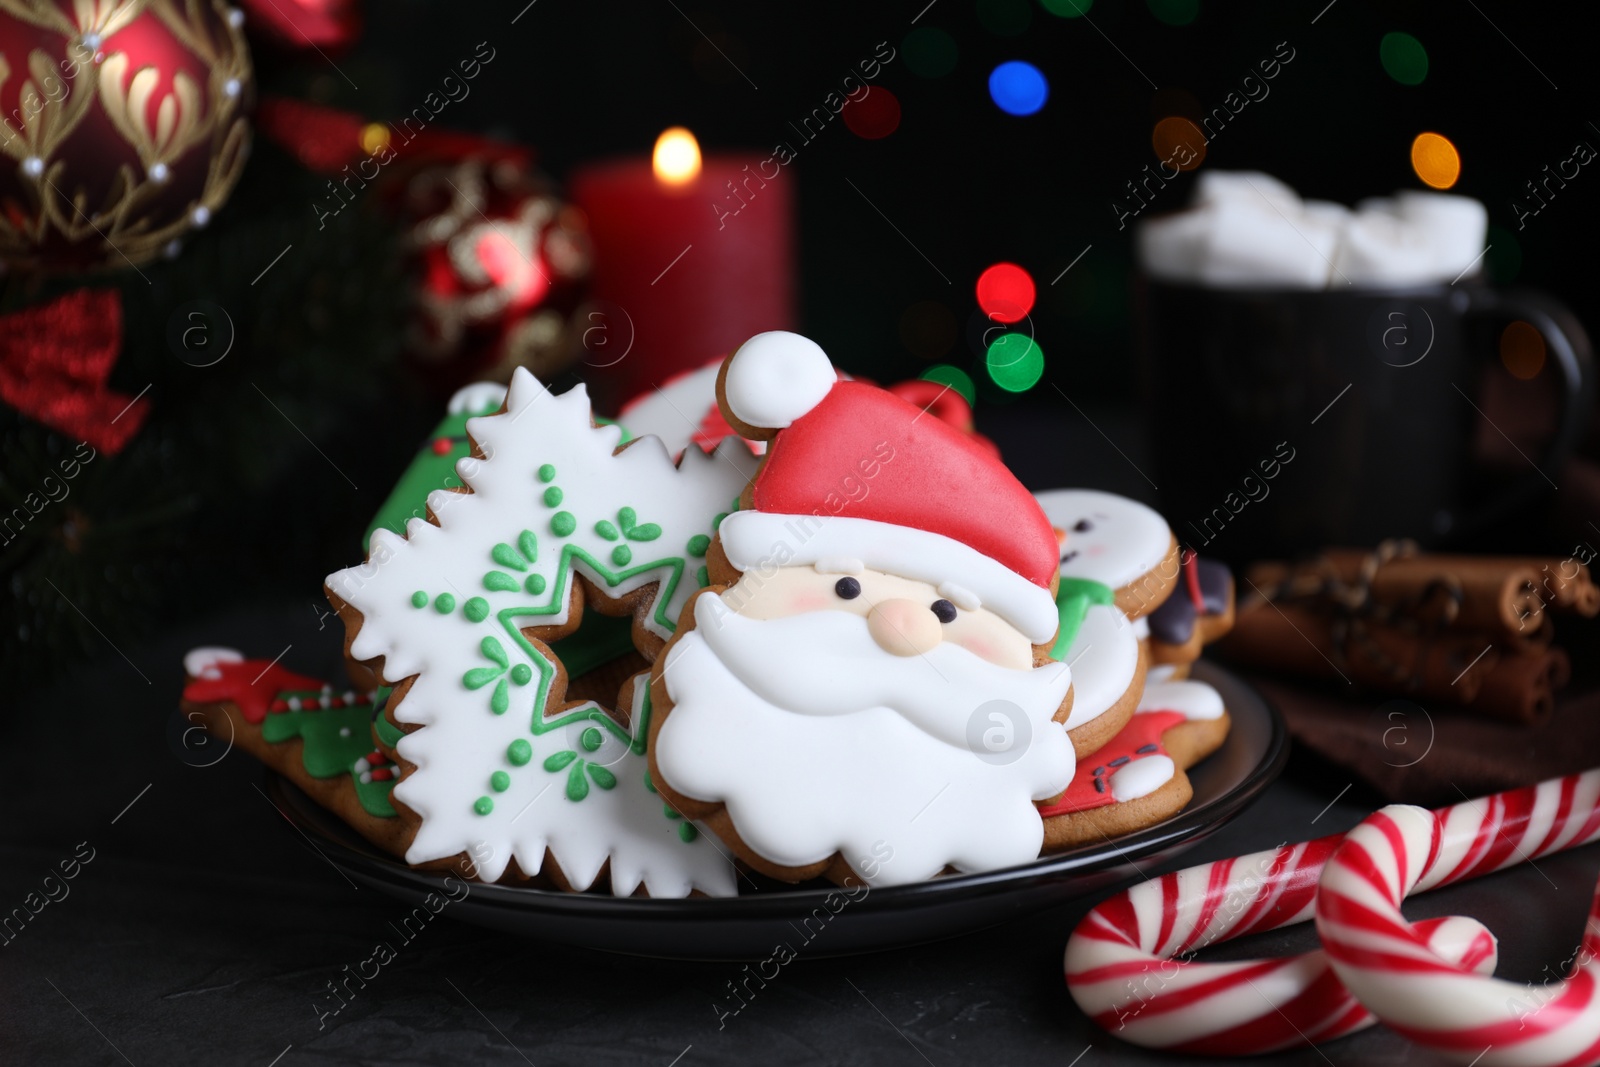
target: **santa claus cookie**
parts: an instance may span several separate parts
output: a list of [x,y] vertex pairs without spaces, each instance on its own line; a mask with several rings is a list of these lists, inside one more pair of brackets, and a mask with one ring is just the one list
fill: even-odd
[[1056,797],[1071,780],[1075,752],[1063,724],[1072,710],[1070,669],[1048,657],[1058,627],[1056,534],[1030,495],[984,445],[914,405],[869,384],[840,380],[820,347],[792,333],[766,333],[747,341],[721,368],[718,401],[727,420],[743,436],[770,441],[765,459],[708,551],[712,587],[693,599],[652,674],[651,776],[669,803],[710,826],[742,859],[771,876],[792,882],[819,875],[885,885],[926,879],[948,868],[975,872],[1025,862],[1038,856],[1044,829],[1034,801]]
[[729,893],[732,874],[716,847],[691,847],[673,831],[660,840],[635,832],[639,820],[661,822],[661,802],[646,779],[644,718],[612,715],[594,701],[568,701],[560,641],[579,631],[588,610],[631,618],[634,643],[648,660],[671,637],[681,610],[706,578],[706,553],[718,521],[733,505],[757,462],[738,441],[728,441],[711,456],[694,447],[675,465],[658,440],[645,437],[620,448],[621,430],[594,424],[582,386],[557,397],[524,370],[517,371],[501,412],[465,422],[473,453],[457,465],[462,491],[436,491],[427,498],[427,519],[410,519],[404,539],[383,528],[373,533],[367,563],[328,576],[326,593],[346,624],[346,657],[374,669],[393,690],[385,713],[405,734],[393,745],[401,772],[391,800],[411,835],[404,856],[412,865],[449,865],[470,855],[482,880],[544,872],[564,887],[588,888],[608,869],[614,893],[642,885],[652,894]]
[[1098,843],[1170,818],[1190,802],[1193,792],[1185,770],[1216,750],[1224,741],[1231,723],[1219,694],[1209,686],[1193,680],[1150,684],[1144,691],[1135,714],[1109,743],[1080,764],[1072,783],[1062,796],[1038,805],[1045,822],[1045,851],[1054,851],[1078,845]]

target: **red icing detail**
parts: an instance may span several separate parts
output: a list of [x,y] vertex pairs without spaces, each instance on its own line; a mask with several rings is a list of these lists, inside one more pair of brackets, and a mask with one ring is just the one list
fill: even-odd
[[840,381],[812,411],[778,434],[752,487],[754,509],[773,514],[837,514],[939,533],[969,546],[1047,590],[1059,571],[1059,547],[1055,531],[1035,499],[997,457],[977,440],[888,391],[856,381]]
[[1189,596],[1198,616],[1206,615],[1206,610],[1198,570],[1197,554],[1190,552],[1187,557],[1180,560],[1180,564],[1183,571]]
[[708,452],[714,450],[719,443],[736,432],[723,415],[718,405],[712,403],[709,409],[703,417],[691,439],[696,444]]
[[371,780],[380,782],[390,780],[396,776],[390,767],[383,767],[370,772]]
[[452,451],[454,444],[450,437],[437,437],[431,443],[431,448],[434,453],[441,456],[447,455]]
[[[1116,802],[1110,792],[1109,771],[1105,776],[1107,789],[1103,792],[1096,789],[1094,770],[1100,767],[1108,767],[1111,761],[1127,755],[1130,762],[1149,756],[1168,754],[1161,742],[1162,735],[1174,726],[1186,721],[1186,715],[1171,711],[1148,711],[1136,713],[1116,736],[1100,750],[1079,761],[1073,780],[1062,797],[1052,803],[1038,805],[1042,817],[1066,815],[1111,805]],[[1154,752],[1140,753],[1136,750],[1150,744],[1158,746]]]
[[198,678],[188,681],[183,692],[183,699],[197,703],[233,702],[247,722],[257,724],[264,720],[269,710],[287,710],[287,703],[276,699],[282,692],[294,690],[321,690],[324,684],[321,680],[298,674],[269,661],[246,660],[239,662],[216,662],[210,668],[220,674],[220,678]]

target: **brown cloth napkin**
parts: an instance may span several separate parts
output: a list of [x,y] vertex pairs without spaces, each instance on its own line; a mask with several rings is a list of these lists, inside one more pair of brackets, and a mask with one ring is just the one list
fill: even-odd
[[1453,707],[1359,692],[1338,682],[1299,683],[1249,675],[1249,680],[1284,714],[1296,745],[1313,750],[1389,800],[1434,807],[1600,766],[1600,681],[1590,679],[1561,693],[1550,716],[1537,726],[1487,719]]

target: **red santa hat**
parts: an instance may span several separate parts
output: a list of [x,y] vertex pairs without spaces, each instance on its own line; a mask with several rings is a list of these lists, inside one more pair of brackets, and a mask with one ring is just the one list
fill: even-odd
[[1059,622],[1052,591],[1059,569],[1059,544],[1053,527],[1031,494],[984,444],[886,390],[857,381],[839,380],[827,355],[812,341],[788,332],[769,332],[750,339],[731,356],[723,374],[722,405],[729,418],[748,427],[776,432],[767,456],[750,489],[750,508],[730,515],[719,528],[728,559],[741,571],[807,563],[843,573],[863,567],[931,583],[960,608],[993,610],[1038,645],[1052,641]]

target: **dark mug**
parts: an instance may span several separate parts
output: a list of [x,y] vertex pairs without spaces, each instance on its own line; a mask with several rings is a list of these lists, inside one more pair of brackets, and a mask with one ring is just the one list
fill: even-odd
[[[1457,540],[1547,491],[1583,429],[1594,388],[1588,337],[1569,311],[1544,294],[1501,292],[1476,283],[1330,291],[1253,288],[1214,288],[1140,278],[1136,295],[1138,339],[1153,449],[1153,474],[1164,512],[1182,544],[1235,563],[1307,553],[1332,544],[1366,546],[1391,537],[1409,537],[1429,546]],[[1502,326],[1521,319],[1538,331],[1548,358],[1539,378],[1555,378],[1559,413],[1550,433],[1514,475],[1495,479],[1473,457],[1473,438],[1487,418],[1480,400]]]

